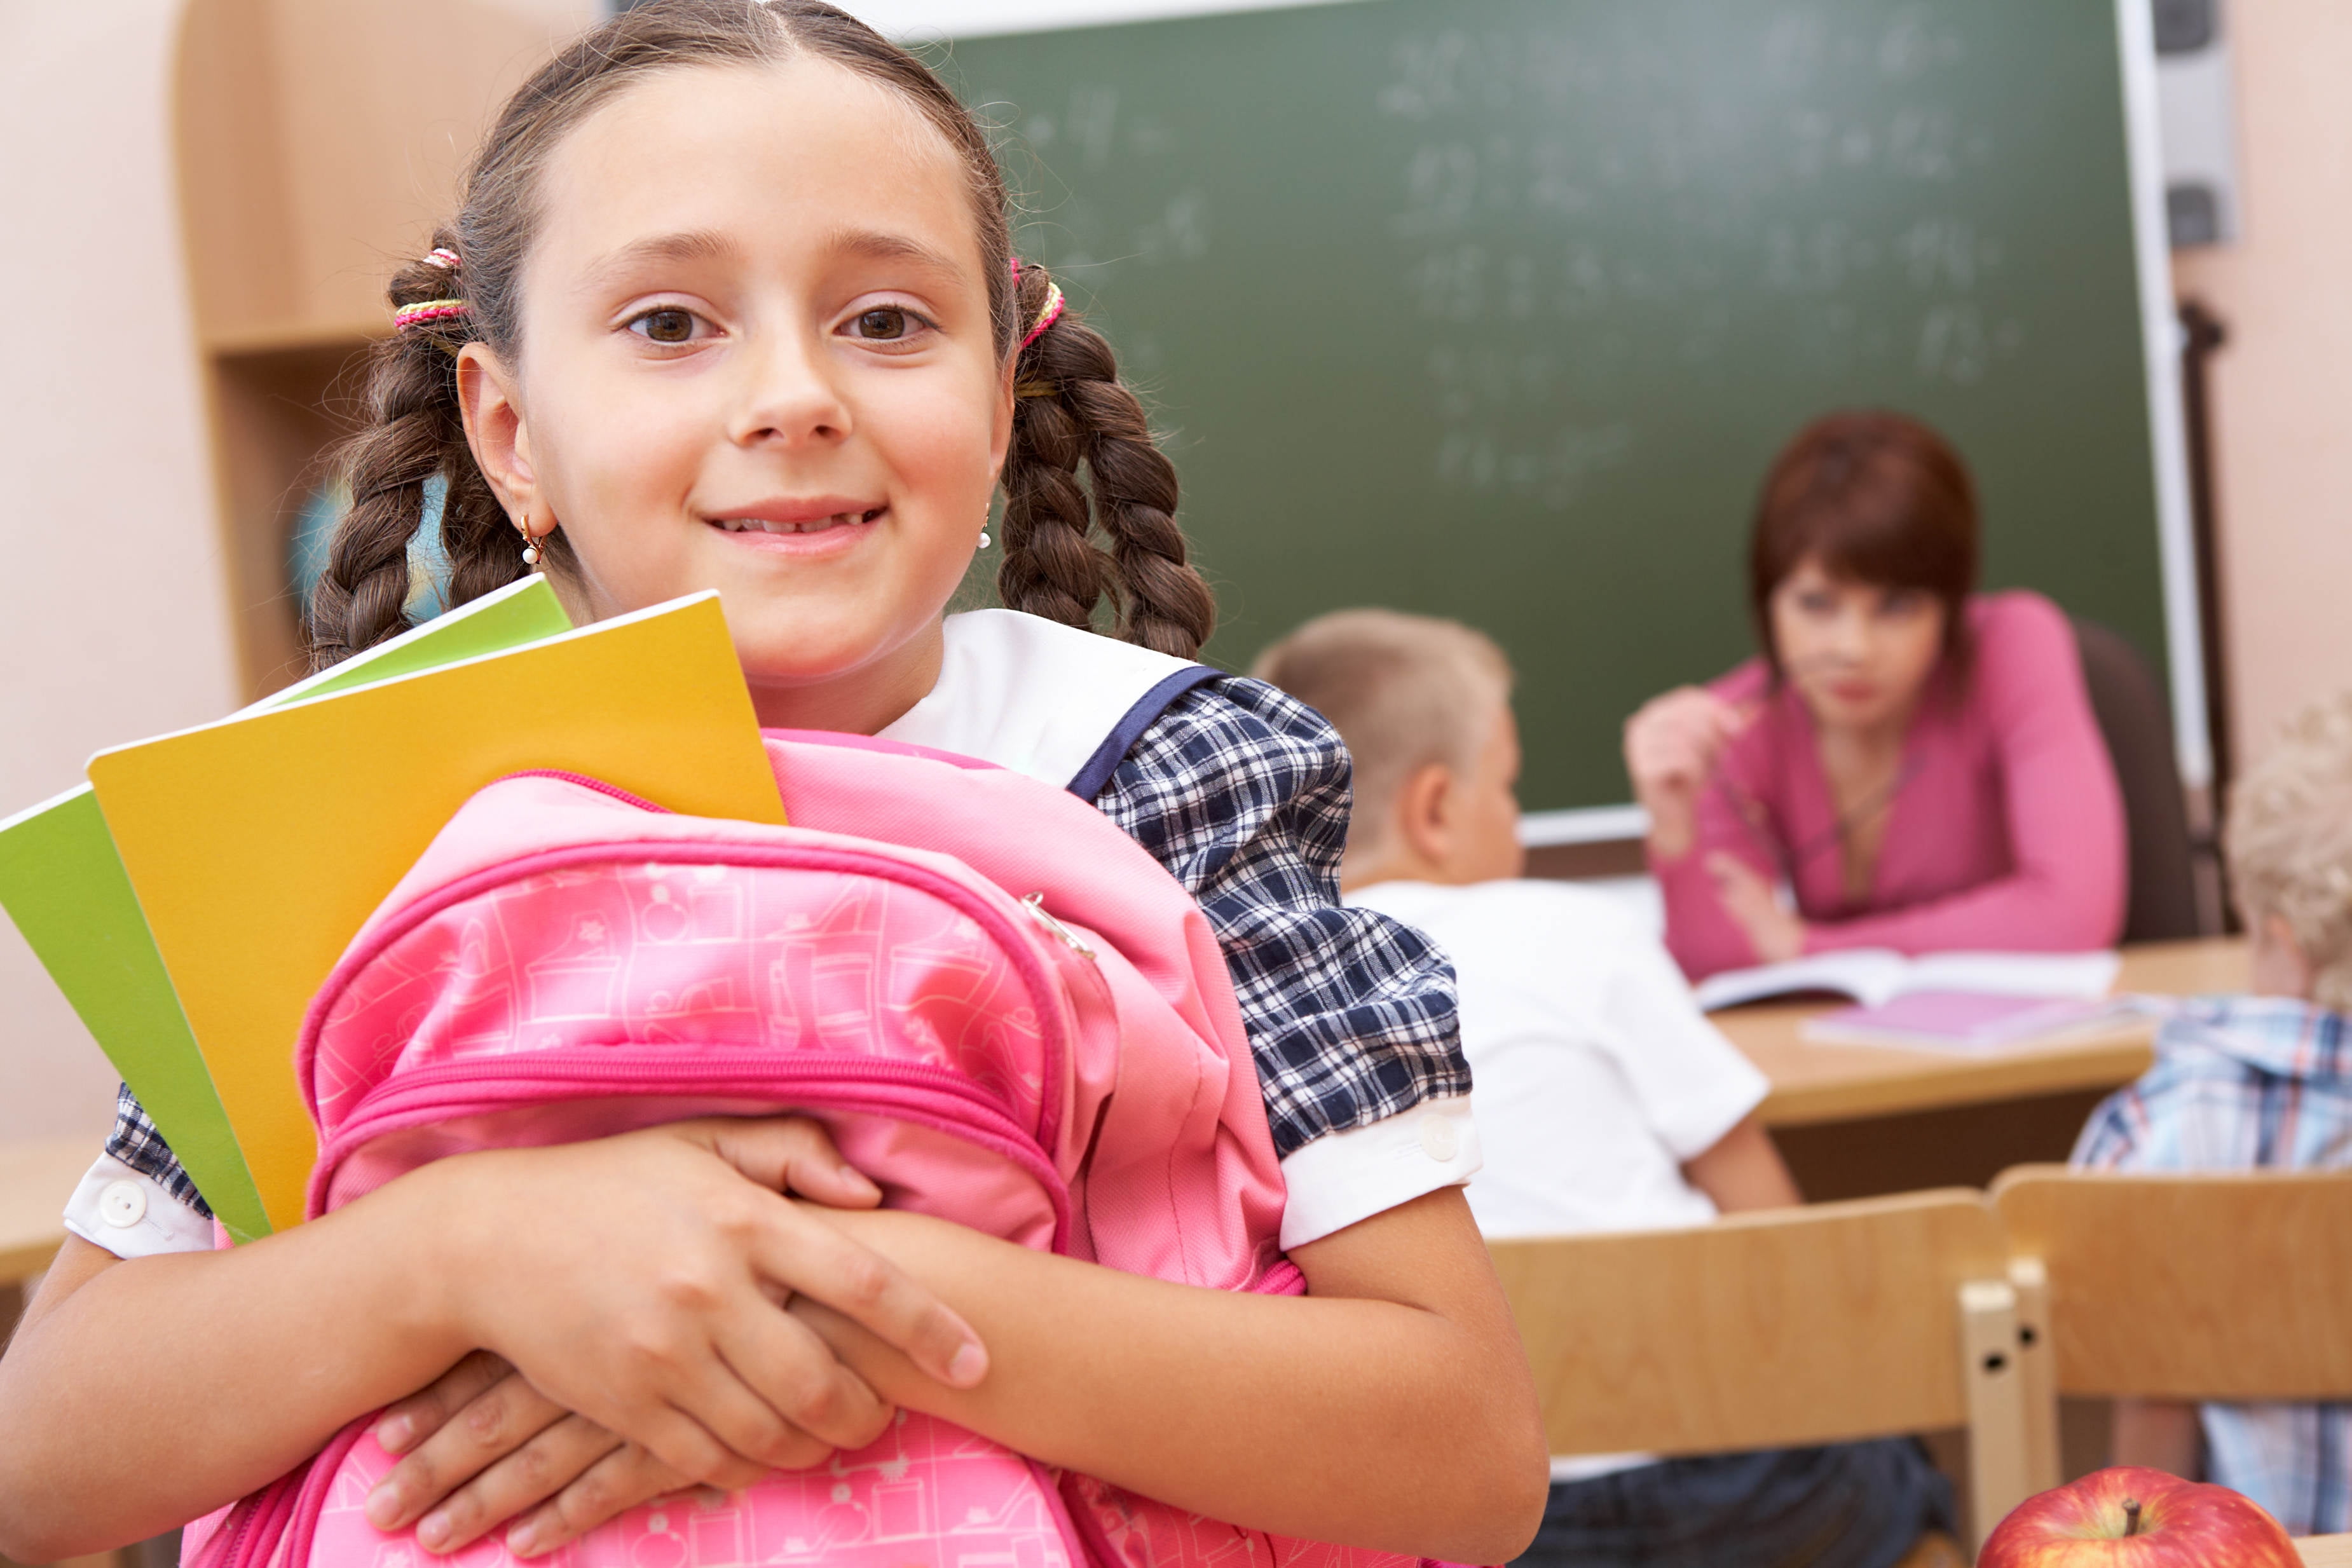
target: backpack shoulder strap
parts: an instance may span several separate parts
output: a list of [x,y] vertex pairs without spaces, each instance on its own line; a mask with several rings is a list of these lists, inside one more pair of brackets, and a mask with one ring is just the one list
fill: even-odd
[[940,676],[931,692],[878,737],[975,758],[1070,790],[1089,801],[1100,791],[1129,747],[1176,698],[1220,671],[1015,611],[987,610],[950,616],[944,625],[946,646]]

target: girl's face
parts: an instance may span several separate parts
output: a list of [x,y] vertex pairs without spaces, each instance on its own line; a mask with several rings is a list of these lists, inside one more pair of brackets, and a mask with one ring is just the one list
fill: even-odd
[[474,344],[460,357],[460,383],[475,452],[512,514],[541,533],[560,527],[579,564],[561,585],[577,614],[601,618],[703,589],[717,589],[764,723],[873,730],[927,694],[940,667],[939,616],[977,549],[1012,423],[1011,371],[992,342],[986,274],[964,170],[943,137],[899,95],[838,67],[803,57],[775,68],[686,68],[655,75],[601,109],[560,142],[541,178],[541,225],[522,274],[521,350],[512,365]]
[[1781,667],[1819,725],[1825,728],[1868,729],[1906,722],[1941,654],[1947,612],[1939,598],[1920,590],[1863,583],[1830,573],[1816,558],[1808,556],[1775,587],[1768,606]]

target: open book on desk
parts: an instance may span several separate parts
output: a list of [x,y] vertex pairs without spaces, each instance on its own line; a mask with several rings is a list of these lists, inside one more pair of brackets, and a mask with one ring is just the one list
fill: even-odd
[[2080,953],[1953,952],[1911,956],[1884,948],[1856,948],[1816,954],[1788,962],[1719,973],[1697,984],[1694,993],[1702,1007],[1710,1010],[1772,998],[1823,992],[1844,996],[1874,1009],[1910,992],[1966,993],[2049,1000],[2097,1001],[2106,998],[2121,965],[2118,954],[2105,950]]
[[2044,1043],[2105,1030],[2118,1018],[2136,1009],[2129,998],[2095,999],[2002,995],[1968,991],[1916,990],[1906,992],[1883,1004],[1848,1008],[1808,1018],[1800,1024],[1800,1037],[1817,1043],[1898,1046],[1976,1055],[2012,1046]]

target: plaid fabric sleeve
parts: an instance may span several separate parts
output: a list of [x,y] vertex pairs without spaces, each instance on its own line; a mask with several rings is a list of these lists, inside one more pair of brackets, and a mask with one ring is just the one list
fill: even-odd
[[2148,1125],[2148,1108],[2139,1085],[2136,1083],[2112,1093],[2096,1107],[2080,1133],[2070,1161],[2077,1168],[2115,1171],[2140,1168],[2138,1159]]
[[106,1154],[163,1186],[173,1197],[209,1219],[213,1214],[202,1195],[128,1085],[119,1087],[117,1118],[105,1147]]
[[1429,1099],[1468,1094],[1471,1076],[1459,1045],[1454,975],[1448,959],[1423,935],[1379,913],[1339,904],[1338,873],[1348,826],[1351,762],[1337,734],[1321,716],[1265,683],[1227,675],[1181,696],[1136,743],[1094,803],[1156,857],[1199,901],[1223,946],[1254,1051],[1277,1153],[1284,1157],[1322,1135],[1381,1121]]
[[2347,1097],[2331,1030],[2314,1029],[2328,1016],[2297,1004],[2282,1005],[2267,998],[2200,998],[2177,1004],[2159,1027],[2153,1066],[2137,1080],[2106,1098],[2093,1113],[2076,1145],[2072,1163],[2092,1169],[2148,1173],[2305,1166],[2343,1163],[2333,1152],[2346,1145]]

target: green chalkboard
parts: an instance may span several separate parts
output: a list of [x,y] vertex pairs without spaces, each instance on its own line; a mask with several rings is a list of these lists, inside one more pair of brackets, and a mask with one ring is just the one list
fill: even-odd
[[1809,416],[1836,406],[1895,406],[1942,428],[1974,465],[1986,509],[1988,584],[2032,586],[2164,656],[2155,500],[2115,0],[1364,0],[1341,4],[959,41],[940,57],[948,77],[1002,132],[1002,161],[1027,204],[1022,251],[1053,267],[1147,392],[1184,484],[1182,519],[1223,610],[1211,657],[1233,668],[1309,614],[1367,602],[1457,616],[1495,632],[1520,669],[1528,810],[1622,801],[1618,726],[1647,695],[1721,671],[1751,651],[1740,580],[1749,507],[1769,457]]

